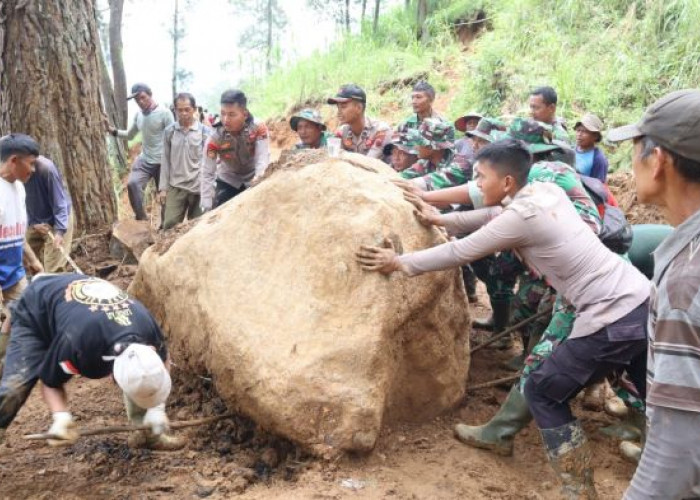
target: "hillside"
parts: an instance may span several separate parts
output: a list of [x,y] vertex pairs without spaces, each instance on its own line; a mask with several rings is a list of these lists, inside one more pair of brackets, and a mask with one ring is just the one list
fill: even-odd
[[[302,106],[318,106],[329,119],[335,110],[325,104],[325,97],[332,94],[340,84],[353,81],[367,89],[369,113],[395,123],[410,111],[410,84],[417,79],[427,78],[443,96],[436,107],[452,119],[469,110],[498,115],[525,114],[528,89],[545,84],[556,87],[560,99],[559,112],[571,124],[585,111],[598,113],[609,127],[638,118],[642,109],[656,98],[671,90],[698,86],[700,75],[697,54],[700,47],[700,32],[693,23],[700,17],[700,2],[692,0],[564,0],[556,2],[537,0],[462,0],[432,2],[434,9],[427,21],[431,36],[425,45],[417,40],[414,11],[397,8],[382,17],[376,34],[353,35],[340,40],[325,51],[273,73],[263,81],[248,82],[245,87],[251,97],[251,107],[259,117],[281,117]],[[625,165],[629,157],[627,147],[618,151],[609,151],[613,170]]]

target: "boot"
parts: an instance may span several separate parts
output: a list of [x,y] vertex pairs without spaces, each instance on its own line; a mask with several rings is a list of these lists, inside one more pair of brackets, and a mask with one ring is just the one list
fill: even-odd
[[463,443],[476,448],[490,450],[499,455],[506,456],[511,456],[513,452],[513,443],[515,435],[529,424],[532,419],[526,400],[515,385],[511,390],[498,412],[489,422],[481,426],[470,426],[458,423],[455,427],[455,436]]
[[573,422],[551,429],[541,429],[541,434],[551,465],[559,477],[562,484],[562,496],[569,500],[594,500],[598,498],[593,479],[592,454],[583,430],[579,421],[575,419]]

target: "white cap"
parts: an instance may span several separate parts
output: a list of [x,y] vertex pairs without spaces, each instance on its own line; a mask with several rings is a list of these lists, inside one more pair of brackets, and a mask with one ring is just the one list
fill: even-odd
[[171,378],[162,360],[152,347],[141,344],[130,344],[125,351],[114,359],[113,375],[116,382],[128,398],[141,408],[148,409],[165,403],[171,389]]

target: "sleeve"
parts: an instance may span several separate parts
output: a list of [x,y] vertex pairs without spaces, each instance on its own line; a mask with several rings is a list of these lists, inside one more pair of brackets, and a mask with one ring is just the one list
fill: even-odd
[[74,363],[74,350],[67,336],[63,335],[54,341],[45,353],[44,360],[39,370],[39,379],[47,386],[53,388],[60,388],[75,375],[80,374]]
[[49,173],[47,177],[47,182],[51,200],[50,200],[54,221],[54,231],[62,235],[66,233],[68,227],[69,217],[69,204],[67,196],[56,167],[49,168]]
[[163,114],[163,127],[164,129],[175,123],[175,121],[173,113],[169,109],[165,108],[165,112]]
[[422,178],[426,176],[426,168],[424,164],[418,161],[410,167],[400,172],[399,174],[402,178],[410,180],[411,179]]
[[472,169],[470,164],[467,166],[460,166],[452,163],[451,165],[437,172],[426,175],[424,179],[426,186],[429,191],[462,185],[470,181],[472,177]]
[[170,186],[169,182],[170,170],[170,162],[172,138],[175,130],[168,126],[163,133],[163,144],[161,162],[159,185],[159,191],[168,191]]
[[262,175],[266,170],[269,163],[269,136],[267,128],[264,124],[257,124],[256,137],[254,160],[255,166],[255,175],[258,176]]
[[207,138],[205,149],[205,153],[202,158],[202,163],[200,171],[200,186],[201,206],[207,210],[213,208],[214,194],[214,190],[218,153],[218,145],[214,135]]
[[462,211],[449,213],[442,216],[442,220],[447,230],[450,235],[460,235],[472,233],[488,223],[503,212],[502,207],[497,206],[474,210]]
[[407,275],[412,276],[427,272],[443,270],[464,265],[502,250],[515,248],[524,245],[527,241],[527,226],[523,222],[522,217],[513,210],[506,210],[492,221],[466,238],[442,244],[432,248],[402,255],[398,259],[406,269]]
[[122,130],[118,130],[117,136],[121,138],[125,138],[131,140],[138,134],[139,128],[137,123],[137,119],[138,115],[135,116],[131,126],[128,131]]
[[594,158],[594,164],[592,169],[591,176],[596,178],[603,183],[605,183],[607,179],[608,167],[608,161],[603,152],[598,148],[596,148]]
[[391,141],[392,135],[392,129],[387,125],[383,125],[385,126],[380,127],[374,137],[372,145],[367,154],[367,156],[378,159],[382,159],[384,156],[384,147]]
[[485,207],[485,205],[482,192],[478,186],[476,181],[471,181],[467,183],[468,191],[472,206],[476,209]]

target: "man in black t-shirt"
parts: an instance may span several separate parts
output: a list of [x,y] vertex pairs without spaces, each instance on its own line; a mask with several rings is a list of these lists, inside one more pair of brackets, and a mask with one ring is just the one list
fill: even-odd
[[183,441],[167,434],[168,419],[165,413],[165,403],[171,388],[166,345],[159,327],[147,309],[123,291],[106,281],[77,274],[39,274],[34,280],[17,303],[12,315],[12,331],[0,387],[0,444],[6,430],[26,400],[37,381],[41,380],[43,397],[53,415],[53,423],[48,432],[57,438],[49,441],[51,445],[73,444],[78,436],[67,402],[64,386],[74,374],[97,380],[111,375],[123,391],[129,419],[132,423],[151,425],[151,431],[134,436],[129,443],[157,449],[178,449],[185,445]]

